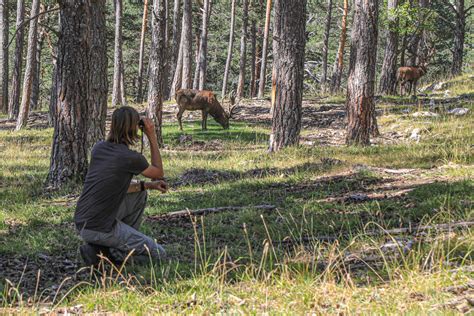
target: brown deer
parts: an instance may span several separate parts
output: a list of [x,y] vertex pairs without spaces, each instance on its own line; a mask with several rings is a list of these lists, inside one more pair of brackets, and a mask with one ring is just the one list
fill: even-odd
[[183,130],[182,125],[182,116],[185,110],[191,111],[202,110],[202,129],[207,130],[207,118],[209,113],[224,129],[228,129],[229,125],[229,120],[235,107],[235,98],[232,94],[230,101],[231,106],[228,113],[227,113],[218,101],[215,95],[212,91],[187,89],[176,90],[175,97],[179,110],[177,114],[180,130]]
[[427,64],[423,64],[419,66],[409,66],[399,67],[397,71],[397,84],[400,83],[400,95],[403,95],[403,89],[408,82],[409,85],[408,95],[410,95],[413,88],[413,95],[416,96],[416,88],[417,82],[422,76],[426,74],[427,70]]

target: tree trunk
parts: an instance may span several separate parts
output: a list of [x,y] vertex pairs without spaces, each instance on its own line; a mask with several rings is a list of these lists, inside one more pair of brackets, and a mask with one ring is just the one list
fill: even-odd
[[166,89],[165,99],[171,99],[171,96],[175,94],[172,88],[177,67],[177,62],[179,54],[180,48],[180,40],[181,36],[180,23],[180,4],[181,0],[174,0],[173,15],[172,36],[172,40],[170,50],[170,63],[169,67],[170,71]]
[[396,79],[397,65],[398,43],[398,31],[397,33],[398,19],[391,13],[398,7],[398,0],[389,0],[387,10],[388,8],[388,29],[386,32],[387,36],[385,48],[384,58],[382,67],[380,80],[379,91],[381,94],[385,94],[392,95],[396,94]]
[[464,52],[464,45],[465,37],[466,21],[465,23],[466,18],[464,6],[464,0],[456,0],[455,5],[456,10],[455,15],[456,16],[454,37],[453,60],[451,70],[452,77],[458,75],[462,73],[463,58]]
[[256,91],[256,72],[255,74],[256,68],[256,55],[257,47],[256,43],[257,27],[255,19],[252,20],[251,31],[251,63],[250,61],[251,67],[251,75],[249,89],[249,94],[251,98],[255,97]]
[[24,0],[18,0],[17,3],[16,33],[15,44],[14,65],[12,78],[11,83],[11,91],[9,99],[9,119],[17,119],[19,110],[20,92],[21,76],[23,55],[24,35]]
[[164,76],[166,45],[166,29],[167,19],[165,7],[165,0],[153,0],[152,34],[152,38],[150,54],[150,69],[149,80],[147,116],[154,120],[159,145],[162,146],[163,142],[161,129],[162,125],[162,116],[163,96],[164,86],[168,76]]
[[259,86],[258,97],[261,100],[264,96],[265,87],[266,81],[266,69],[268,50],[268,40],[270,24],[271,11],[272,7],[272,0],[267,0],[266,13],[263,45],[261,62]]
[[33,18],[38,15],[39,11],[39,0],[33,0],[31,9],[30,13],[30,17],[27,52],[25,72],[23,83],[23,88],[21,104],[16,126],[17,131],[25,127],[27,123],[29,112],[31,97],[33,79],[36,65],[35,61],[36,57],[36,53],[38,33],[38,18]]
[[274,98],[274,107],[272,125],[272,133],[270,137],[269,151],[277,151],[287,146],[298,144],[301,125],[304,66],[304,61],[306,37],[305,31],[306,17],[306,0],[296,0],[292,1],[280,0],[275,0],[275,7],[274,29],[273,40],[273,68],[275,81]]
[[7,45],[9,41],[9,7],[8,0],[0,0],[0,112],[4,113],[8,113],[8,94],[9,72],[9,51]]
[[182,81],[183,58],[183,44],[184,38],[181,36],[178,54],[176,67],[174,75],[170,93],[170,96],[174,96],[177,90],[181,89]]
[[240,53],[239,76],[237,92],[237,98],[240,99],[244,97],[245,79],[246,65],[247,57],[246,59],[247,51],[247,40],[248,18],[248,0],[243,0],[243,8],[242,27]]
[[124,82],[124,67],[123,63],[122,42],[122,0],[114,0],[115,16],[115,37],[114,60],[113,90],[112,93],[112,106],[115,107],[126,105],[125,93]]
[[195,49],[195,60],[194,65],[195,63],[194,74],[192,84],[192,89],[198,89],[199,83],[199,66],[200,50],[201,32],[198,26],[195,30],[195,41],[194,41],[196,46]]
[[212,0],[205,0],[204,6],[204,10],[202,30],[200,42],[200,46],[199,53],[200,51],[199,66],[199,81],[198,90],[204,90],[206,81],[207,63],[207,45],[208,29],[209,21],[212,9]]
[[348,4],[348,0],[344,0],[344,6],[341,27],[341,32],[339,45],[338,52],[334,66],[333,71],[331,82],[330,93],[337,93],[340,89],[342,75],[343,71],[344,61],[344,54],[345,46],[347,35],[347,26]]
[[370,145],[370,135],[376,128],[374,95],[375,79],[378,12],[378,0],[355,0],[354,5],[354,16],[351,39],[351,47],[348,82],[346,105],[348,123],[347,128],[346,143],[349,145]]
[[56,110],[50,168],[47,181],[47,185],[51,188],[56,189],[69,182],[82,183],[87,171],[88,164],[87,157],[90,146],[90,139],[87,134],[93,129],[102,129],[105,123],[105,111],[98,119],[102,120],[101,124],[93,126],[99,122],[90,119],[95,109],[103,110],[106,106],[107,92],[106,53],[105,20],[105,12],[106,4],[105,0],[97,0],[90,2],[79,0],[60,0],[60,35],[58,45],[58,52],[56,76],[57,84],[56,96],[57,101]]
[[321,83],[322,91],[324,92],[326,91],[327,75],[327,65],[329,46],[329,39],[331,26],[332,12],[332,0],[328,0],[327,5],[327,10],[325,26],[324,38],[323,42],[322,61],[322,74]]
[[[44,27],[39,27],[38,35],[35,58],[34,72],[32,85],[32,89],[30,103],[30,110],[36,110],[40,108],[40,91],[41,69],[41,57],[42,53],[45,34]],[[44,12],[46,9],[44,5],[40,5],[40,14]],[[40,23],[41,19],[37,22]]]
[[230,33],[228,45],[228,50],[225,69],[223,81],[222,91],[221,96],[222,100],[224,99],[227,92],[227,85],[230,68],[232,59],[232,54],[234,37],[235,19],[235,10],[236,0],[232,0],[231,16],[230,27]]
[[183,11],[182,37],[183,39],[182,56],[183,60],[182,65],[182,79],[181,88],[186,89],[191,88],[192,84],[192,0],[184,0]]
[[144,5],[142,23],[141,38],[140,42],[139,55],[138,78],[137,79],[137,91],[136,102],[141,103],[143,100],[143,63],[144,59],[145,41],[145,37],[147,24],[148,8],[148,0],[144,0]]

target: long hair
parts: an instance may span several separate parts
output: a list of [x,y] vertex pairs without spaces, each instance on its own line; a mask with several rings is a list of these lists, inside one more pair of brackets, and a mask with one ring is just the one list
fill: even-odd
[[107,137],[107,141],[114,143],[120,144],[124,144],[128,146],[132,145],[139,139],[138,132],[138,127],[140,119],[139,114],[133,107],[124,106],[113,111],[112,117],[110,131]]

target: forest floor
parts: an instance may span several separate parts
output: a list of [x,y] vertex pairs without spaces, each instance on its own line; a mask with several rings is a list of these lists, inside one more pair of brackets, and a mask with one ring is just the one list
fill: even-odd
[[[416,100],[409,98],[378,98],[377,107],[381,135],[368,148],[344,147],[344,101],[341,97],[305,98],[301,146],[270,154],[266,151],[271,124],[269,101],[244,100],[236,110],[236,116],[229,130],[223,130],[210,119],[208,131],[200,131],[200,113],[187,113],[183,133],[176,127],[176,104],[166,103],[164,109],[164,136],[166,146],[162,153],[170,189],[166,194],[150,193],[143,230],[166,247],[170,258],[160,266],[129,266],[107,270],[100,275],[82,267],[77,249],[80,243],[71,221],[79,189],[48,192],[42,187],[48,171],[52,129],[48,127],[46,112],[31,114],[28,129],[14,133],[12,122],[0,117],[0,313],[136,313],[262,313],[267,312],[328,314],[469,313],[474,311],[474,167],[473,163],[474,125],[474,76],[467,75],[445,84],[442,91],[427,91]],[[468,108],[468,114],[452,114],[454,108]]]

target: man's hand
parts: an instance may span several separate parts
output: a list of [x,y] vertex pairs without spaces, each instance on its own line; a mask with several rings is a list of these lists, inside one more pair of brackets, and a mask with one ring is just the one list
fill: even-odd
[[147,181],[145,185],[147,190],[157,190],[163,193],[166,193],[168,189],[168,186],[166,182],[162,180],[155,180],[157,181],[148,182]]
[[148,139],[152,138],[156,138],[155,125],[152,119],[151,119],[147,117],[142,118],[144,125],[143,131],[148,138]]

